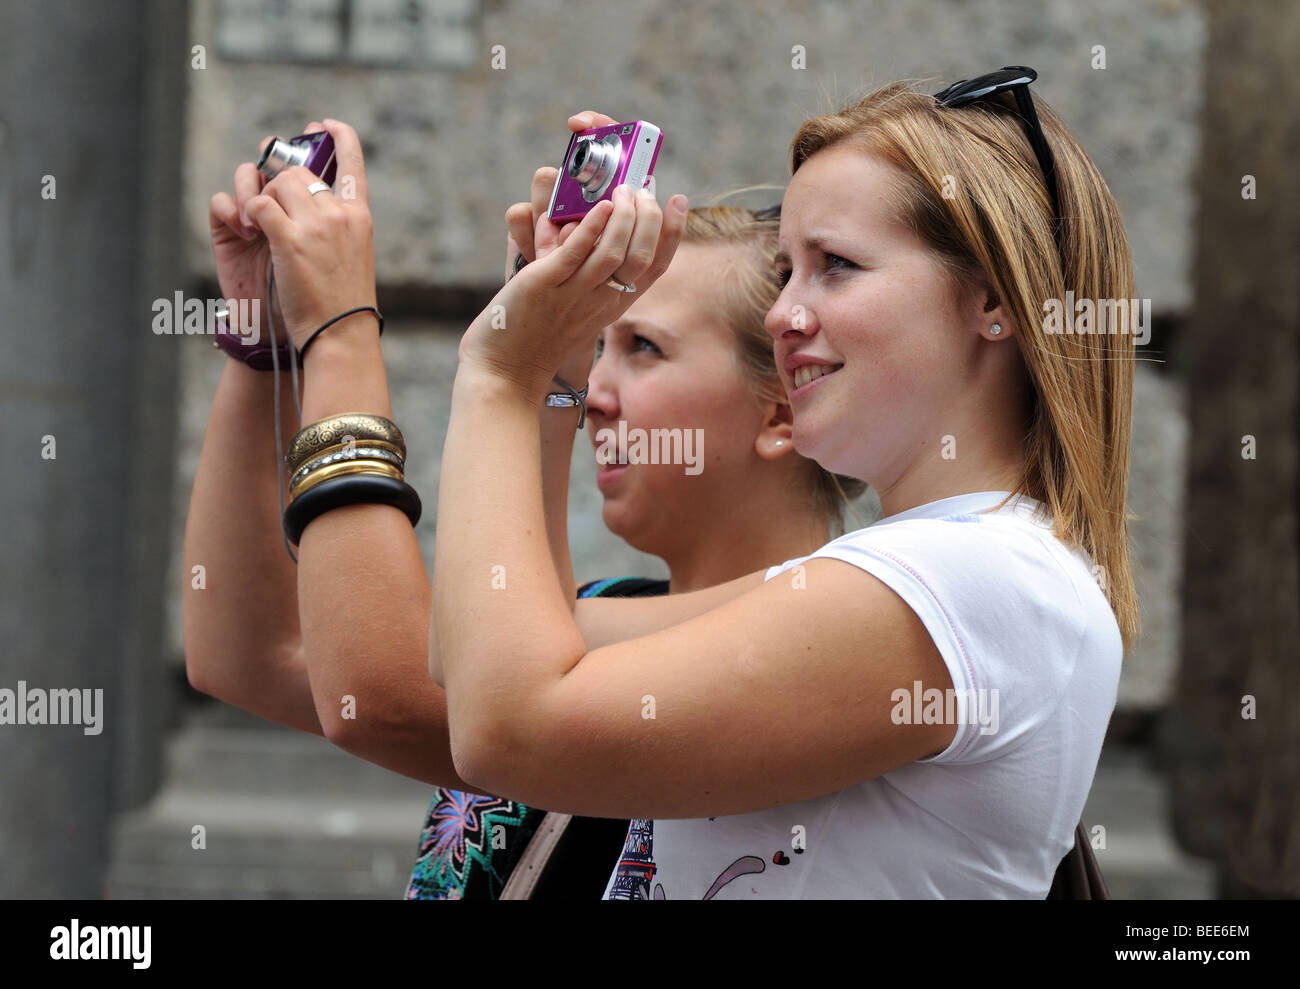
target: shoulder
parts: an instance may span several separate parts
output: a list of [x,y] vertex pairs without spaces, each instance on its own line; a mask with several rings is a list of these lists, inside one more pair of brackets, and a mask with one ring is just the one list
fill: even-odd
[[1089,621],[1098,604],[1106,603],[1087,556],[1063,545],[1047,525],[1007,513],[995,515],[962,515],[904,520],[871,526],[841,536],[802,560],[790,561],[768,571],[768,577],[812,558],[836,558],[874,572],[879,570],[904,575],[934,597],[959,605],[964,602],[999,611],[1035,603],[1045,612],[1081,625]]
[[1088,678],[1099,717],[1117,688],[1122,646],[1117,623],[1086,555],[1065,546],[1046,524],[1017,513],[1005,513],[910,519],[867,527],[838,538],[801,561],[790,561],[768,575],[817,558],[838,559],[870,573],[896,593],[918,615],[942,656],[958,692],[974,699],[991,690],[1001,697],[1000,738],[983,737],[977,730],[960,730],[943,759],[988,757],[1031,732],[1051,717],[1080,674]]

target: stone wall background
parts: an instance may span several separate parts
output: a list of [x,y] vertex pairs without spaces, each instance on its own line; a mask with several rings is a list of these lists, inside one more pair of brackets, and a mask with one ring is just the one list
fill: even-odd
[[[1061,113],[1106,176],[1123,212],[1134,247],[1139,287],[1158,312],[1182,312],[1189,300],[1191,171],[1197,158],[1204,19],[1194,0],[1051,0],[1041,3],[989,0],[974,3],[837,0],[790,4],[771,0],[645,1],[633,4],[569,0],[465,0],[437,5],[469,9],[478,49],[472,65],[462,69],[390,68],[232,61],[219,56],[222,7],[220,0],[192,0],[191,37],[207,49],[206,69],[191,72],[185,163],[187,259],[197,273],[211,274],[206,209],[211,192],[229,187],[235,164],[254,158],[261,136],[297,134],[308,120],[325,115],[348,121],[364,138],[376,229],[376,266],[382,284],[433,287],[494,285],[501,267],[499,235],[506,206],[525,196],[533,169],[558,162],[567,140],[566,117],[579,108],[597,108],[621,118],[646,118],[662,126],[666,137],[656,170],[661,197],[680,191],[699,204],[722,191],[755,184],[786,184],[789,142],[801,121],[894,79],[934,77],[931,89],[1008,64],[1029,64],[1041,72],[1035,91]],[[504,46],[506,69],[491,69],[492,48]],[[1091,68],[1096,45],[1105,46],[1106,69]],[[806,69],[791,68],[796,44],[806,51]]]

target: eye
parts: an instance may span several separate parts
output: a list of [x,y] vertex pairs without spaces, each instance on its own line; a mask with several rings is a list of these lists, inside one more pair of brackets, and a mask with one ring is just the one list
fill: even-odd
[[662,353],[658,347],[650,340],[642,336],[634,334],[632,340],[632,351],[646,351],[658,354]]
[[789,268],[777,268],[776,275],[777,282],[781,290],[785,288],[791,278],[792,270]]
[[828,270],[845,270],[858,267],[854,263],[838,255],[824,252],[824,257],[826,261],[826,266]]

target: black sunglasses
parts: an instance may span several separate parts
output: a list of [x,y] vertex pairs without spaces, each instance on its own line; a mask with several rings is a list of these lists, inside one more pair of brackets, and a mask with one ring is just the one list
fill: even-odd
[[[1000,70],[969,80],[960,80],[933,96],[942,106],[955,108],[996,97],[1007,91],[1013,95],[1029,141],[1041,167],[1053,209],[1053,232],[1059,247],[1061,210],[1059,201],[1054,158],[1043,131],[1028,87],[1037,77],[1037,72],[1028,66],[1007,66]],[[999,105],[1006,105],[999,100]]]

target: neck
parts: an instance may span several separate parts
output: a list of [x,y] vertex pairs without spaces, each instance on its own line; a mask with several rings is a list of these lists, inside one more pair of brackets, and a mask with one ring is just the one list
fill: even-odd
[[907,466],[889,486],[875,486],[880,496],[883,515],[890,516],[924,504],[963,494],[984,491],[1013,491],[1020,482],[1023,470],[1025,428],[1022,422],[1009,418],[976,431],[972,430],[956,436],[956,457],[944,460],[939,449],[931,444]]
[[[765,499],[748,494],[706,517],[716,520],[702,531],[692,533],[690,539],[660,554],[670,570],[670,593],[688,592],[720,584],[791,559],[808,555],[829,541],[827,519],[812,511],[809,498],[796,500],[786,496]],[[736,506],[744,504],[744,511],[738,511]]]

